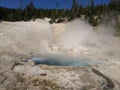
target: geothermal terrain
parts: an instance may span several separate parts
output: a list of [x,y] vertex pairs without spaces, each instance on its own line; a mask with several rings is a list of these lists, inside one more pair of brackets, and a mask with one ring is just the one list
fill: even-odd
[[0,90],[120,90],[120,38],[114,36],[114,28],[110,25],[100,25],[96,27],[92,27],[87,23],[78,19],[67,23],[53,24],[49,24],[49,19],[40,20],[42,19],[36,19],[35,21],[31,21],[25,22],[24,21],[18,22],[8,22],[2,21],[0,24]]

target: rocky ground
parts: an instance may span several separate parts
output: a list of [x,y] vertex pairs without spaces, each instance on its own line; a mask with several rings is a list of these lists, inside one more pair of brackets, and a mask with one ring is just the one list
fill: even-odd
[[[76,48],[72,47],[69,46],[69,50],[67,49],[62,49],[66,47],[65,45],[65,47],[61,45],[62,44],[57,42],[61,39],[60,33],[63,33],[64,31],[65,24],[54,24],[50,25],[47,21],[43,20],[36,20],[38,21],[22,22],[1,22],[0,25],[0,90],[120,90],[120,66],[119,47],[120,43],[119,42],[119,38],[112,38],[110,39],[114,41],[107,43],[104,47],[94,48],[89,44],[91,46],[86,46],[80,45],[81,49]],[[41,64],[36,65],[33,61],[29,60],[31,56],[40,56],[45,57],[45,56],[49,57],[49,55],[53,55],[53,56],[61,54],[61,53],[67,55],[67,56],[78,57],[78,56],[83,58],[85,57],[91,59],[97,60],[98,61],[102,61],[102,63],[93,63],[92,65],[88,66],[52,66]],[[114,42],[113,46],[111,42]],[[99,41],[98,46],[100,43]],[[108,47],[106,46],[109,45]],[[103,53],[105,54],[100,54]]]
[[[56,66],[40,65],[36,65],[32,62],[27,62],[27,56],[11,52],[12,53],[4,52],[3,52],[0,57],[0,84],[1,90],[119,90],[120,86],[119,82],[119,72],[113,71],[112,70],[116,69],[117,70],[119,68],[112,68],[111,71],[110,71],[106,71],[111,69],[108,67],[102,66],[83,67],[76,67],[68,66],[70,67],[64,66]],[[115,76],[115,74],[118,74],[118,75]],[[110,67],[112,67],[111,65]],[[104,69],[102,68],[104,67]]]

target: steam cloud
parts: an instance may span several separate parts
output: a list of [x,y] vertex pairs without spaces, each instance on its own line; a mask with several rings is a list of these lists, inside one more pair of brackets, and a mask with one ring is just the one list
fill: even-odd
[[9,30],[4,30],[6,31],[2,33],[5,33],[4,38],[1,34],[1,40],[2,44],[0,46],[9,46],[11,47],[13,51],[26,54],[30,54],[32,51],[32,55],[41,56],[47,58],[45,57],[50,57],[55,56],[60,58],[61,56],[68,57],[82,58],[97,59],[106,58],[110,59],[111,58],[115,58],[120,56],[120,51],[119,47],[120,45],[119,38],[115,37],[114,34],[114,28],[110,27],[109,25],[107,26],[101,25],[97,27],[93,27],[84,21],[79,21],[81,20],[77,19],[73,21],[65,24],[52,24],[52,25],[45,21],[38,21],[32,22],[34,21],[28,22],[23,22],[9,23],[5,22],[2,24],[7,23]]

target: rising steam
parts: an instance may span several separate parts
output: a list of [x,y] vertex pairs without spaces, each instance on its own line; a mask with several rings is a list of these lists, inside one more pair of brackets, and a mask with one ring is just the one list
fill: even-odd
[[[58,57],[58,58],[65,57],[85,58],[90,59],[100,60],[104,58],[110,59],[111,58],[115,58],[120,56],[120,52],[119,45],[120,45],[119,38],[115,37],[114,34],[114,28],[110,27],[109,25],[107,26],[102,25],[95,27],[93,27],[84,21],[79,21],[81,20],[77,19],[73,21],[65,24],[52,24],[52,25],[45,21],[18,22],[10,24],[10,23],[5,22],[2,24],[6,23],[10,29],[3,32],[6,35],[2,36],[2,34],[0,37],[2,37],[0,41],[2,42],[1,46],[7,47],[10,46],[14,52],[24,53],[25,54],[30,55],[32,52],[32,56],[39,56],[47,58],[54,56],[55,58]],[[78,59],[74,59],[77,60],[78,62]],[[62,59],[57,59],[60,60]],[[67,60],[69,59],[64,59]]]

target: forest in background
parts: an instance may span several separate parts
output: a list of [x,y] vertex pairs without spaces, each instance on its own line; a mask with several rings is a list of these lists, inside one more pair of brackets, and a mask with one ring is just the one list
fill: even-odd
[[[94,4],[94,0],[90,0],[89,4],[83,7],[78,1],[79,0],[72,0],[72,5],[70,9],[62,8],[64,9],[59,9],[59,5],[57,2],[54,9],[50,9],[36,8],[33,2],[31,1],[28,5],[27,4],[25,8],[22,7],[22,0],[20,0],[21,5],[20,6],[18,9],[13,9],[2,7],[0,7],[0,21],[27,21],[32,19],[35,20],[36,18],[40,18],[42,19],[46,17],[49,18],[53,19],[49,22],[51,23],[55,22],[58,23],[66,21],[64,20],[70,21],[76,18],[81,18],[82,15],[84,15],[86,21],[88,21],[91,25],[95,26],[99,24],[103,20],[109,21],[110,18],[114,19],[117,24],[119,20],[119,18],[118,20],[120,13],[120,0],[112,0],[108,3],[110,4],[104,4],[96,5]],[[107,16],[107,19],[105,15],[109,15],[109,17]],[[97,16],[97,18],[93,18],[96,16]],[[55,20],[58,19],[57,21]]]

